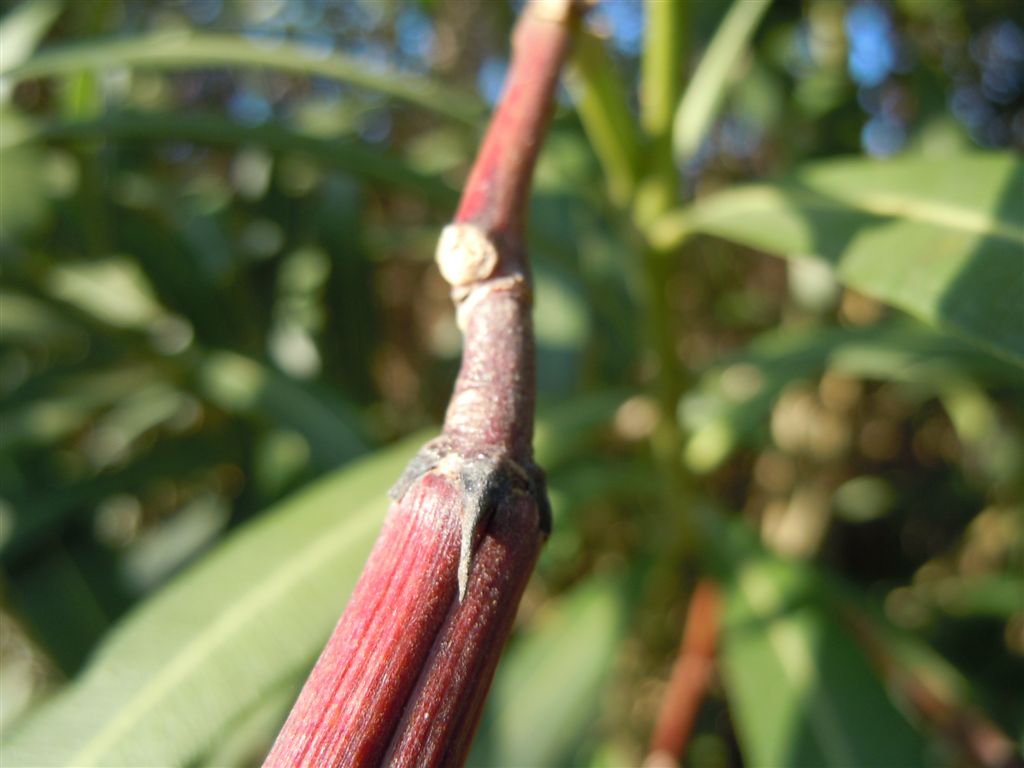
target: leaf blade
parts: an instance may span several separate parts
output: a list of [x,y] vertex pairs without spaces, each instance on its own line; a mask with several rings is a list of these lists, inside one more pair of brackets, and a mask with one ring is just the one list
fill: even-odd
[[403,73],[377,71],[352,58],[311,47],[276,41],[261,45],[241,36],[181,31],[169,32],[165,31],[131,38],[91,40],[43,50],[18,66],[4,68],[0,73],[4,80],[16,82],[29,78],[55,76],[96,69],[131,67],[176,71],[216,66],[241,68],[274,69],[298,75],[315,76],[346,83],[382,93],[416,106],[471,125],[480,117],[482,107],[475,99],[426,78]]
[[701,62],[690,81],[675,111],[672,130],[674,155],[678,163],[688,162],[696,152],[719,111],[724,100],[729,82],[735,73],[735,65],[747,47],[761,20],[771,4],[771,0],[734,0],[714,36]]
[[246,126],[214,114],[153,112],[124,112],[109,114],[94,120],[53,121],[16,134],[0,143],[0,152],[6,153],[38,139],[112,139],[187,140],[218,146],[239,146],[255,144],[280,153],[292,152],[309,156],[328,165],[374,182],[407,190],[446,206],[453,204],[457,194],[454,189],[437,177],[419,172],[398,156],[350,139],[325,139],[279,123]]
[[[26,723],[4,746],[5,758],[14,764],[79,765],[183,764],[205,752],[218,732],[288,673],[300,676],[337,617],[371,547],[386,506],[386,489],[422,440],[419,436],[337,473],[262,517],[153,599],[112,633],[79,681]],[[335,513],[338,498],[353,512],[344,517]],[[274,663],[261,663],[270,653]]]
[[1022,366],[1024,362],[1024,230],[1015,201],[1024,185],[1024,162],[1010,153],[976,153],[946,159],[940,164],[920,156],[891,161],[843,160],[812,164],[775,183],[752,185],[719,192],[658,220],[650,235],[661,247],[672,248],[694,233],[708,234],[787,258],[811,257],[831,264],[841,282],[906,311],[927,322],[957,333]]
[[805,565],[781,559],[763,551],[748,531],[719,517],[714,525],[720,534],[713,547],[718,561],[726,607],[720,651],[725,682],[745,759],[752,765],[814,765],[818,766],[885,765],[915,766],[925,764],[925,741],[895,706],[862,650],[832,612],[826,591],[821,587],[823,576]]
[[[753,340],[748,346],[702,373],[697,385],[684,396],[679,411],[680,424],[688,435],[683,455],[691,470],[701,474],[716,469],[740,446],[759,447],[772,409],[786,387],[796,380],[815,380],[829,370],[864,379],[904,382],[941,396],[943,385],[959,377],[1021,391],[1024,381],[1018,368],[968,343],[910,320],[864,327],[824,328],[801,332],[783,329],[769,332]],[[730,373],[741,380],[741,391],[737,391],[735,378],[731,390],[727,381]]]
[[[83,674],[3,740],[4,761],[13,765],[133,765],[188,765],[216,752],[218,741],[283,686],[299,684],[341,612],[384,516],[387,489],[427,437],[422,433],[343,468],[264,513],[158,593],[111,632]],[[578,403],[583,407],[552,409],[553,419],[541,417],[535,443],[538,459],[550,469],[562,465],[584,449],[579,440],[607,421],[624,395],[607,393]],[[210,664],[185,677],[173,677],[173,671],[189,672],[188,661],[178,660],[188,644],[217,648],[217,643],[203,637],[230,629],[220,615],[226,605],[238,615],[237,598],[260,588],[249,580],[253,572],[279,582],[284,568],[292,585],[278,583],[279,601],[239,627],[227,640],[244,638]],[[158,675],[155,691],[140,694],[152,705],[145,711],[136,706],[140,690]],[[248,619],[267,601],[248,601]],[[226,690],[228,703],[217,708],[218,691]],[[343,506],[350,514],[339,520],[338,509]],[[194,649],[188,658],[202,661]],[[175,664],[171,674],[159,671]]]
[[630,113],[625,89],[602,41],[591,34],[580,34],[573,50],[570,86],[583,127],[602,165],[611,195],[618,204],[623,205],[629,200],[635,187],[640,155],[640,144]]

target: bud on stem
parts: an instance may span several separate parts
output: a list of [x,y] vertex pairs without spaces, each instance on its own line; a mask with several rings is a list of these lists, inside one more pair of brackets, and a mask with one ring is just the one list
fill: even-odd
[[551,98],[569,41],[569,21],[576,0],[533,0],[516,26],[513,59],[506,88],[472,170],[453,224],[443,232],[437,255],[442,274],[449,281],[465,340],[462,363],[441,436],[422,449],[391,491],[393,502],[384,526],[345,611],[314,668],[266,760],[265,766],[459,765],[465,759],[499,657],[550,523],[542,472],[533,464],[534,360],[530,283],[522,232],[530,178],[551,108]]

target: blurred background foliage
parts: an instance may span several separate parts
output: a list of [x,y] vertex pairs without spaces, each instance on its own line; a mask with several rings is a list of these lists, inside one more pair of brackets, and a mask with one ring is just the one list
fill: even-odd
[[[627,765],[641,762],[678,644],[689,595],[702,573],[719,581],[725,605],[719,667],[683,759],[690,765],[997,765],[1024,735],[1024,441],[1024,174],[1024,12],[1016,0],[728,3],[599,1],[589,15],[538,168],[529,226],[536,285],[540,462],[548,469],[556,522],[497,678],[472,765]],[[373,0],[33,0],[5,4],[0,24],[0,676],[0,716],[9,764],[257,765],[345,601],[384,512],[386,490],[416,446],[440,421],[458,362],[460,338],[432,253],[502,83],[518,3]]]

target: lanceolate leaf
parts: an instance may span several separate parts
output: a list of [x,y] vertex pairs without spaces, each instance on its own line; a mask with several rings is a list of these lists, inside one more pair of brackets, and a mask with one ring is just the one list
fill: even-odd
[[729,580],[726,591],[727,613],[722,650],[725,679],[744,755],[750,765],[838,766],[869,765],[915,766],[924,764],[923,741],[889,699],[881,682],[848,632],[831,616],[815,592],[810,573],[766,557],[747,560]]
[[216,747],[195,764],[197,768],[222,768],[226,766],[256,765],[269,749],[275,735],[286,718],[301,686],[301,680],[289,678],[276,689],[271,690],[248,711],[240,716],[237,721],[228,727],[225,736]]
[[[62,3],[57,0],[27,0],[12,10],[7,11],[0,22],[0,72],[8,70],[21,63],[32,53],[62,10]],[[11,90],[8,86],[0,86],[0,101],[4,101],[9,97]]]
[[367,441],[359,427],[359,415],[352,406],[329,389],[321,390],[310,384],[297,382],[250,357],[224,350],[208,352],[197,365],[196,388],[208,399],[228,411],[258,416],[299,432],[309,444],[313,463],[321,469],[332,468],[364,452],[367,448]]
[[473,123],[480,117],[481,105],[471,96],[409,73],[384,72],[334,51],[270,40],[261,44],[236,35],[207,34],[187,32],[162,32],[131,38],[93,40],[41,51],[20,66],[10,67],[6,63],[0,74],[5,81],[20,81],[28,78],[70,74],[86,70],[132,67],[167,70],[187,70],[220,66],[238,68],[272,69],[299,75],[321,77],[370,89],[464,122]]
[[454,201],[456,192],[439,178],[418,172],[400,157],[371,147],[364,142],[344,138],[324,139],[278,123],[247,126],[213,114],[149,113],[114,113],[95,120],[55,122],[17,131],[0,138],[0,150],[6,155],[38,139],[86,139],[188,140],[208,144],[234,147],[255,144],[276,152],[294,152],[368,180],[405,190],[446,205]]
[[[223,741],[283,687],[300,682],[340,614],[376,536],[387,507],[387,491],[424,439],[422,434],[348,466],[291,499],[271,509],[154,596],[112,632],[80,677],[51,702],[29,717],[1,746],[4,765],[72,766],[185,765],[216,753]],[[620,399],[604,395],[582,403],[580,408],[558,408],[556,420],[537,433],[537,456],[552,470],[580,450],[564,438],[590,434],[609,419]]]
[[825,576],[806,565],[781,559],[764,551],[747,528],[711,507],[694,509],[709,546],[710,559],[719,577],[725,604],[720,653],[724,682],[746,764],[758,766],[915,766],[924,764],[925,742],[895,706],[862,650],[840,621],[824,587]]
[[891,161],[843,160],[809,165],[774,184],[750,185],[710,195],[690,207],[663,217],[651,230],[651,237],[661,248],[671,248],[693,233],[706,233],[788,258],[813,257],[832,264],[840,280],[872,297],[892,304],[925,320],[961,334],[1018,363],[1024,364],[1024,228],[1020,212],[1020,195],[1024,185],[1024,164],[1012,154],[976,154],[940,159],[913,157]]
[[718,113],[731,78],[736,75],[736,63],[745,52],[760,21],[770,5],[772,0],[734,0],[687,87],[676,110],[673,122],[673,149],[678,162],[687,162],[693,157]]
[[338,615],[368,553],[387,507],[386,490],[422,441],[420,436],[344,470],[269,512],[142,607],[112,634],[79,680],[33,718],[3,746],[4,764],[86,766],[149,765],[183,765],[205,753],[230,725],[290,675],[299,677],[311,662]]
[[702,375],[698,385],[683,398],[678,416],[689,434],[684,458],[692,470],[703,473],[717,468],[740,445],[755,445],[766,439],[770,412],[787,385],[798,380],[814,380],[829,369],[862,378],[910,383],[935,395],[941,395],[956,378],[967,377],[971,380],[1021,390],[1024,380],[1017,366],[994,357],[968,343],[911,320],[865,327],[829,328],[797,333],[787,329],[761,335],[742,351],[725,359]]
[[582,124],[601,162],[610,192],[617,203],[625,204],[631,196],[639,163],[640,145],[630,113],[626,92],[602,41],[590,34],[580,34],[576,42],[572,56],[570,84]]

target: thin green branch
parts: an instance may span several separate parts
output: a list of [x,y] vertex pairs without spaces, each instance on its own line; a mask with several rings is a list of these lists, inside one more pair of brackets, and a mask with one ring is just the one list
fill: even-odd
[[[677,201],[678,177],[671,152],[671,127],[673,111],[681,90],[686,56],[686,27],[687,3],[649,0],[645,6],[646,17],[644,54],[642,62],[641,99],[641,123],[648,137],[647,173],[634,205],[634,222],[644,235],[648,224],[670,209]],[[675,480],[682,437],[673,413],[683,390],[684,375],[675,348],[675,330],[667,300],[666,287],[670,269],[660,254],[647,247],[644,254],[648,301],[648,333],[652,349],[657,361],[657,392],[662,417],[654,438],[653,448],[663,466]]]
[[635,206],[635,218],[641,229],[650,221],[668,209],[677,201],[678,178],[672,155],[671,136],[673,114],[681,92],[687,53],[687,27],[688,3],[662,0],[648,0],[645,6],[646,21],[641,83],[641,124],[649,140],[646,162],[647,178],[638,196]]

